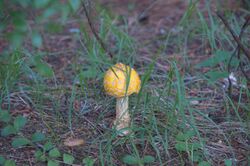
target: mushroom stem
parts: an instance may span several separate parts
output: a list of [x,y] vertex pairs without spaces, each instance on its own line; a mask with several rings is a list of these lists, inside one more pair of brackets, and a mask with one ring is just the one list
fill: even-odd
[[128,109],[128,96],[121,98],[117,98],[116,105],[116,118],[114,122],[114,124],[116,128],[117,131],[119,131],[119,135],[125,135],[129,134],[130,121],[130,117]]

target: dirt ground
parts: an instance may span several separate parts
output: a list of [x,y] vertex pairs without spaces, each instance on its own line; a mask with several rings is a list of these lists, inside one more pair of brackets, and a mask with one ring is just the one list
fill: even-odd
[[[126,18],[129,35],[133,37],[139,44],[136,58],[140,64],[137,66],[143,66],[143,63],[149,64],[152,60],[154,55],[161,46],[160,38],[166,36],[169,31],[173,33],[179,33],[183,28],[178,24],[188,6],[188,0],[99,0],[99,3],[110,10],[114,16],[123,16]],[[43,50],[50,52],[53,54],[45,59],[53,68],[59,84],[67,86],[71,84],[75,74],[67,70],[70,64],[75,63],[81,63],[74,56],[77,50],[81,46],[75,40],[71,33],[69,33],[69,29],[75,28],[79,28],[80,25],[77,21],[72,23],[68,23],[60,34],[42,34],[45,39]],[[53,133],[58,141],[70,136],[70,133],[64,133],[64,129],[67,130],[64,124],[58,124],[55,128],[62,127],[60,131],[56,131],[47,129],[39,115],[41,113],[33,113],[32,107],[21,101],[18,95],[13,95],[11,98],[13,103],[12,114],[19,114],[27,117],[33,122],[28,124],[29,129],[26,134],[28,135],[36,130],[39,130],[45,133]],[[94,126],[89,122],[94,122],[101,108],[98,105],[93,99],[88,99],[88,107],[93,110],[93,114],[85,114],[88,118],[81,121],[73,120],[73,123],[81,123],[85,125],[80,128],[76,125],[74,129],[76,137],[84,137],[89,141],[95,138],[107,128],[109,127],[112,122],[113,114],[106,114],[102,124],[98,126]],[[10,154],[21,166],[24,162],[29,165],[34,165],[35,161],[33,156],[34,152],[34,148],[29,148],[15,149],[11,148],[11,143],[10,138],[4,138],[0,137],[0,153]],[[204,45],[202,49],[207,51],[202,52],[199,44],[199,40],[190,43],[189,47],[188,54],[192,64],[196,64],[210,55],[210,48]],[[165,56],[161,56],[156,63],[157,70],[161,71],[165,71],[169,69],[168,63],[166,59],[177,59],[181,63],[185,62],[174,46],[168,46]],[[201,95],[206,92],[208,96],[211,95],[211,101],[200,105],[200,109],[210,109],[204,105],[211,105],[215,101],[221,100],[221,94],[210,93],[210,89],[206,87],[198,94],[194,88],[188,95],[190,96]],[[89,144],[86,140],[86,147],[90,145],[89,149],[93,149],[92,154],[81,149],[65,149],[74,154],[86,154],[94,157],[98,157],[98,145]],[[232,142],[238,153],[236,155],[239,160],[245,160],[245,156],[246,150],[236,137]],[[224,7],[236,10],[240,4],[238,0],[223,0],[218,3],[222,3],[225,1]],[[62,112],[68,108],[67,98],[70,94],[70,86],[67,95],[62,95],[60,99],[65,105],[61,105]],[[215,141],[210,144],[211,147],[215,145],[219,149],[227,148],[220,144],[215,137]],[[76,100],[74,104],[75,108],[79,109],[83,103]],[[201,0],[199,6],[202,11],[206,3],[206,0]],[[216,0],[212,3],[212,10],[216,11]],[[55,119],[51,117],[47,117],[52,125]],[[194,72],[193,69],[187,69],[183,67],[180,72],[188,70]],[[220,115],[215,114],[214,117],[220,119]],[[223,165],[222,161],[218,161],[217,165]],[[44,108],[47,112],[51,111],[50,108]],[[173,165],[179,161],[170,161]],[[4,109],[7,105],[7,103],[2,105]],[[54,103],[48,103],[49,107]],[[60,135],[60,138],[56,137],[55,135]],[[238,124],[234,124],[236,129]],[[116,163],[121,164],[118,160]],[[60,57],[56,56],[60,53]],[[97,88],[102,88],[97,85]],[[125,147],[120,148],[125,150]],[[104,105],[106,103],[100,103]]]

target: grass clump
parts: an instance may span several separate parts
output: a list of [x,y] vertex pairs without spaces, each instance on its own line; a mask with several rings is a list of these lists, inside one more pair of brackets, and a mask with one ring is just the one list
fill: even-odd
[[[98,40],[91,35],[90,29],[80,7],[78,9],[71,0],[71,10],[80,13],[76,16],[72,15],[72,20],[66,21],[60,33],[42,34],[50,41],[54,40],[52,52],[49,48],[50,43],[46,45],[46,39],[41,44],[39,37],[34,36],[35,49],[19,49],[0,57],[0,87],[1,91],[0,106],[0,121],[1,134],[0,141],[6,142],[5,148],[0,150],[0,164],[13,164],[15,158],[17,164],[28,163],[17,158],[32,159],[32,164],[43,163],[50,165],[66,164],[105,165],[220,165],[243,165],[249,161],[249,154],[248,150],[250,110],[249,104],[250,98],[247,78],[239,69],[241,64],[245,71],[249,71],[249,62],[246,56],[239,50],[240,59],[236,54],[238,46],[231,34],[212,8],[213,2],[207,1],[203,3],[198,1],[191,1],[186,5],[187,9],[174,27],[167,27],[167,33],[145,40],[136,35],[141,32],[147,37],[149,25],[131,21],[129,17],[118,17],[110,11],[99,6],[94,7],[85,1],[89,11],[96,9],[99,14],[95,17],[91,17],[98,35],[105,45],[107,50],[103,48]],[[138,95],[131,95],[129,109],[132,121],[131,127],[133,134],[120,138],[112,127],[112,123],[115,118],[115,100],[104,94],[102,83],[104,71],[117,62],[121,62],[134,67],[141,74],[142,88]],[[240,10],[235,13],[229,12],[224,16],[235,33],[239,36],[248,11]],[[63,144],[69,138],[79,138],[84,140],[82,146],[70,148]],[[248,26],[241,38],[242,44],[247,47],[249,30]],[[230,84],[228,80],[232,74],[237,78],[237,82]],[[107,58],[108,51],[115,55],[113,59]],[[8,155],[15,151],[19,152],[13,156]],[[129,10],[136,10],[135,6]]]

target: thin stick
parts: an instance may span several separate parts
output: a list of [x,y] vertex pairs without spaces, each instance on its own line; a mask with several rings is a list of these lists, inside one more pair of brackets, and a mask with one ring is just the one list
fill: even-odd
[[217,15],[222,21],[233,37],[234,39],[237,43],[240,48],[244,53],[248,59],[249,61],[250,59],[250,51],[245,48],[241,42],[240,39],[234,32],[230,27],[228,23],[224,17],[218,12],[217,11]]
[[[242,36],[243,35],[245,30],[248,26],[250,22],[250,17],[247,17],[245,22],[243,26],[242,27],[239,37],[240,41]],[[243,68],[242,62],[241,60],[239,65],[241,70],[241,71],[247,80],[249,83],[250,81],[250,79]],[[239,61],[240,59],[240,51],[239,44],[237,48],[238,50],[237,54]]]
[[[239,66],[241,70],[241,71],[247,80],[248,81],[250,81],[250,79],[247,75],[244,69],[243,70],[242,61],[241,63],[240,58],[241,60],[240,55],[241,50],[238,44],[237,47],[234,52],[230,58],[230,60],[229,60],[227,68],[228,68],[228,73],[232,72],[231,71],[231,62],[233,58],[233,57],[236,53],[237,51],[237,57],[239,61],[240,61]],[[250,16],[248,17],[247,17],[245,22],[242,27],[238,38],[240,39],[238,40],[241,40],[243,33],[244,35],[245,30],[248,26],[250,22]],[[229,86],[228,87],[229,96],[231,96],[232,86],[231,79],[228,77]]]
[[82,5],[83,3],[84,12],[86,16],[87,20],[91,30],[98,42],[104,50],[109,56],[112,60],[114,56],[113,55],[107,48],[102,40],[97,33],[91,21],[90,17],[88,13],[87,8],[85,4],[85,1],[83,1]]

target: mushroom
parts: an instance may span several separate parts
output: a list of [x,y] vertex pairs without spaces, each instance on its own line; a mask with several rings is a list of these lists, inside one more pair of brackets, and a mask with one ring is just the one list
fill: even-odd
[[129,129],[130,125],[130,117],[128,109],[128,96],[134,93],[138,93],[140,91],[141,85],[141,81],[139,76],[136,71],[128,66],[121,63],[117,63],[117,64],[110,68],[106,73],[104,77],[104,87],[105,91],[107,94],[116,98],[116,118],[114,122],[114,125],[120,136],[125,135],[126,135],[130,133]]

